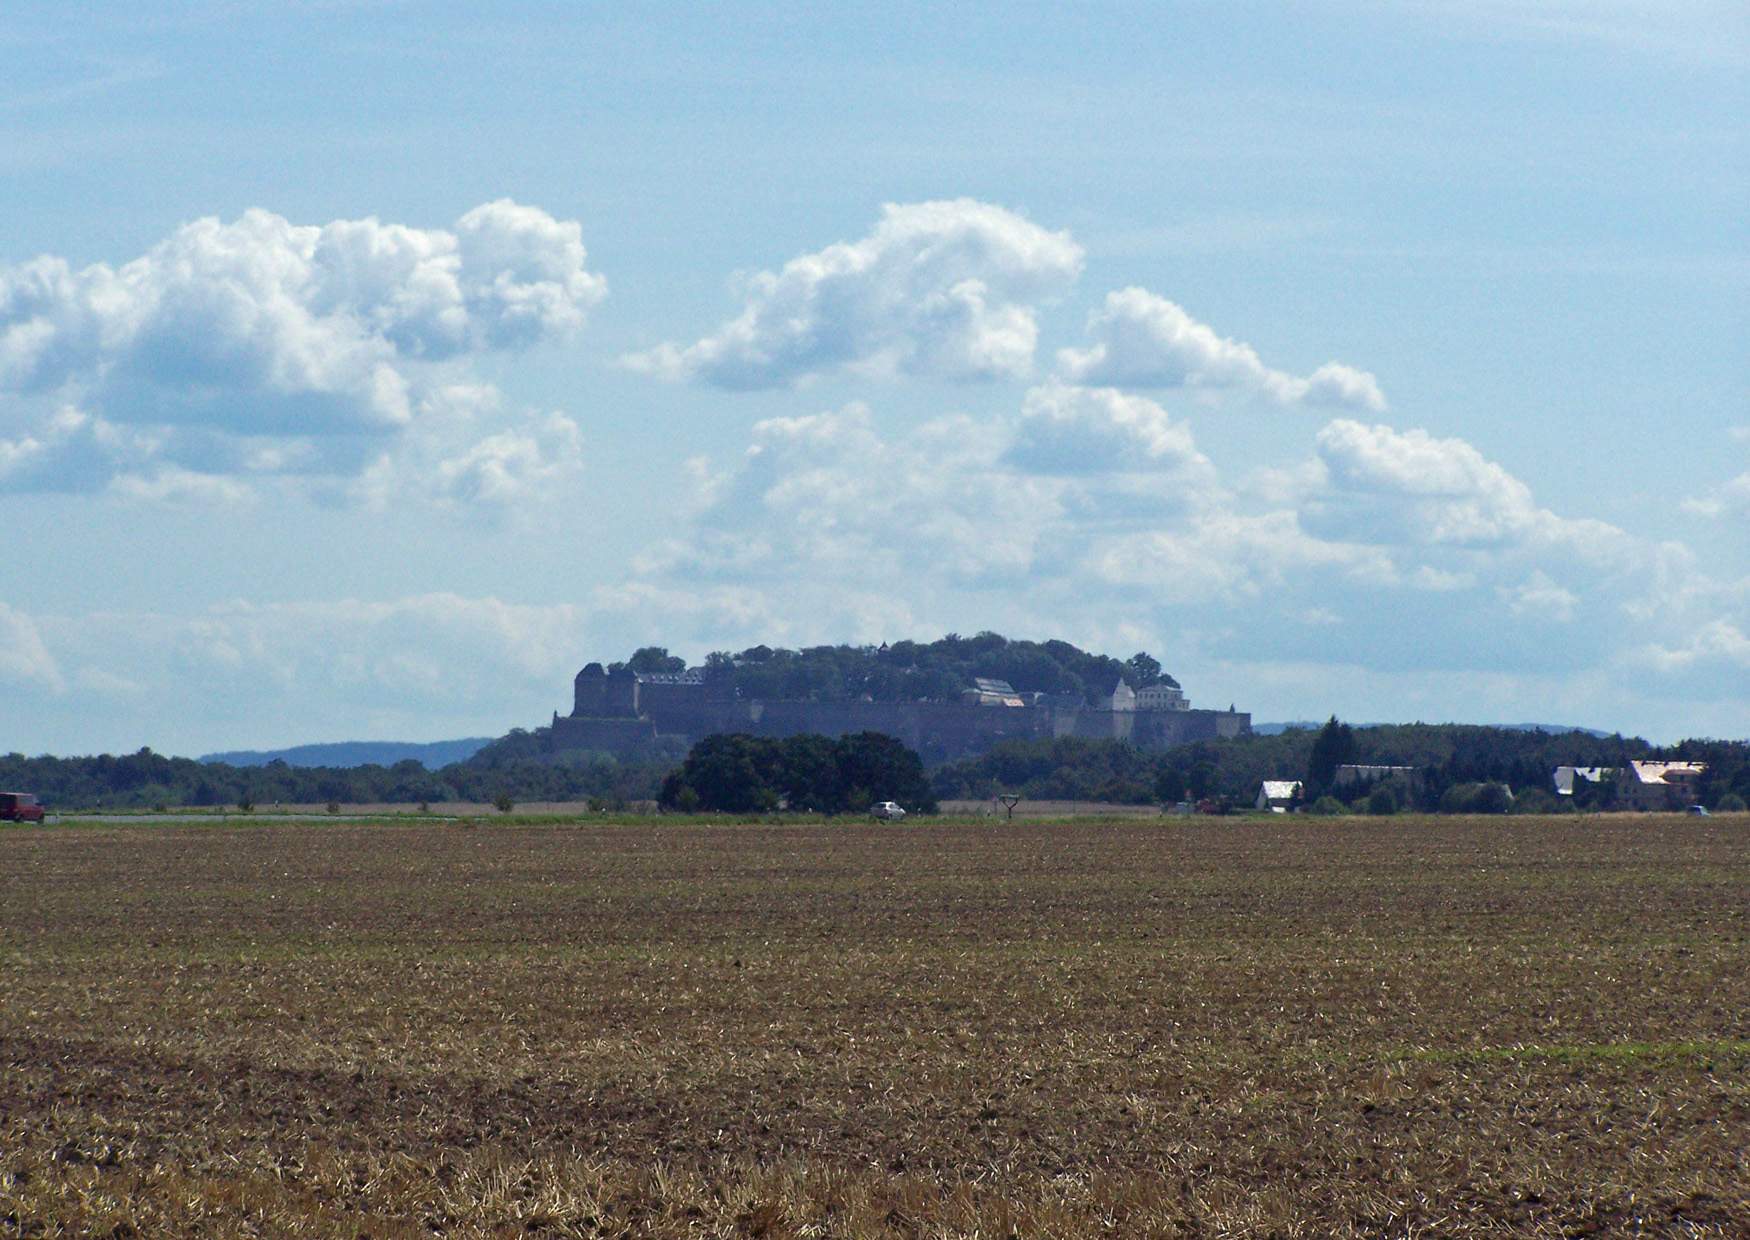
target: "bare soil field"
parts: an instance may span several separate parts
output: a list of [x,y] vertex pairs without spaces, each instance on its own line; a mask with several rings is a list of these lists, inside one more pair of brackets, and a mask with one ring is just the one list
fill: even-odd
[[1750,819],[1613,818],[1192,820],[762,825],[655,820],[548,824],[150,823],[0,830],[0,1236],[1367,1236],[1750,1235]]
[[[62,814],[63,821],[131,821],[137,819],[173,820],[179,818],[271,819],[278,817],[312,818],[389,817],[410,819],[568,817],[581,820],[602,816],[583,801],[544,801],[516,802],[508,813],[486,802],[429,802],[424,810],[405,802],[340,802],[331,811],[325,803],[270,803],[257,806],[245,814],[234,806],[180,806],[158,811],[134,810],[76,810]],[[657,807],[654,802],[635,802],[615,817],[656,814]]]
[[[1055,800],[1023,800],[1014,805],[1012,818],[1123,817],[1156,818],[1163,816],[1159,805],[1143,805],[1093,801]],[[987,800],[950,800],[942,802],[940,807],[943,814],[1009,819],[1006,808],[997,801]]]

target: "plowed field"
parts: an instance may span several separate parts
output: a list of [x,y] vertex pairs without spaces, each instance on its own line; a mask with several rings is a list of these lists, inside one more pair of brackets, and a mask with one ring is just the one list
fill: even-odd
[[771,825],[658,822],[569,825],[152,824],[0,830],[0,1235],[545,1236],[1750,1235],[1750,820],[1613,819],[1183,821]]

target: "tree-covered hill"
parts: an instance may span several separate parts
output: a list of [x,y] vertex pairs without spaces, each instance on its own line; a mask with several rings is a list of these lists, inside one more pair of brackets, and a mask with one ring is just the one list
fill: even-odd
[[[930,643],[903,641],[881,646],[816,646],[794,650],[760,645],[738,652],[713,652],[704,663],[708,678],[729,683],[742,699],[842,701],[867,697],[876,701],[954,700],[978,677],[1007,680],[1017,691],[1075,695],[1092,704],[1110,693],[1121,678],[1133,688],[1160,682],[1179,686],[1155,658],[1142,651],[1125,660],[1086,652],[1066,641],[1011,640],[990,631],[968,638],[952,634]],[[683,671],[685,662],[659,646],[639,650],[623,663],[609,664],[609,672],[623,666],[642,673]]]
[[265,766],[277,759],[293,767],[355,767],[371,764],[387,767],[410,758],[433,770],[452,763],[465,761],[494,739],[488,736],[433,742],[358,741],[312,743],[275,750],[243,750],[204,754],[199,761],[237,766]]

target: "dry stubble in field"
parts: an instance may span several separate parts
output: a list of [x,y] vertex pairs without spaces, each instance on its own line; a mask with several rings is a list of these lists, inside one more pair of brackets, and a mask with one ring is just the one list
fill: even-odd
[[1749,1229],[1750,824],[1741,818],[1572,820],[861,825],[128,826],[0,833],[0,1235],[573,1236],[1745,1234]]

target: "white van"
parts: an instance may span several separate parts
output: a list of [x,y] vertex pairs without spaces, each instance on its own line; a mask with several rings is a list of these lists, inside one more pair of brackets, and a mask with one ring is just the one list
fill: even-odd
[[897,803],[890,801],[883,801],[873,805],[870,812],[873,818],[880,821],[900,821],[906,816],[904,809]]

